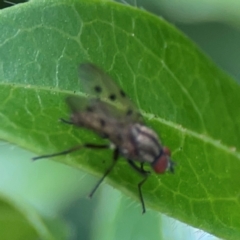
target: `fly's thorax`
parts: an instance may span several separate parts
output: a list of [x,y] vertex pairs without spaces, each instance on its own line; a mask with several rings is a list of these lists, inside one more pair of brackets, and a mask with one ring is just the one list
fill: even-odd
[[161,174],[167,171],[168,170],[173,173],[174,171],[174,163],[171,159],[171,151],[166,147],[162,146],[160,141],[157,135],[154,131],[147,127],[143,125],[138,124],[134,124],[131,128],[132,138],[133,136],[133,141],[135,145],[135,152],[137,153],[139,162],[140,161],[147,162],[149,162],[156,173]]
[[161,145],[160,141],[156,133],[151,129],[143,125],[139,124],[136,124],[132,125],[131,130],[132,140],[135,146],[138,160],[140,161],[152,163],[160,153],[162,148]]

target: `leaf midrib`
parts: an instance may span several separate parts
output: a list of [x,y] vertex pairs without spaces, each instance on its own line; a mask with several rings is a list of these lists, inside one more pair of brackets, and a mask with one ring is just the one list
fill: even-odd
[[183,134],[193,137],[206,143],[210,144],[218,149],[222,150],[228,153],[228,154],[238,158],[240,161],[240,152],[236,151],[236,147],[234,146],[229,146],[222,144],[221,140],[217,140],[210,137],[206,135],[201,133],[201,134],[188,129],[183,127],[182,125],[174,123],[170,121],[168,121],[162,118],[156,117],[154,114],[148,113],[141,111],[141,112],[144,117],[145,115],[147,119],[153,119],[159,122],[176,130],[177,130]]
[[[147,119],[153,119],[162,124],[172,128],[180,132],[184,135],[187,135],[204,142],[210,144],[216,148],[220,150],[224,151],[228,154],[233,156],[239,159],[240,161],[240,152],[236,151],[236,147],[234,146],[229,146],[225,145],[220,141],[222,140],[217,140],[206,135],[202,133],[198,133],[186,128],[185,128],[181,125],[156,116],[155,114],[145,112],[144,110],[140,109],[142,116]],[[20,88],[24,88],[33,89],[39,91],[50,91],[62,93],[67,95],[69,94],[73,94],[73,91],[67,90],[58,89],[50,87],[38,86],[32,85],[28,85],[16,83],[5,83],[1,82],[0,86],[12,86]],[[81,92],[77,92],[78,95],[82,97],[86,97],[86,94],[85,94]]]

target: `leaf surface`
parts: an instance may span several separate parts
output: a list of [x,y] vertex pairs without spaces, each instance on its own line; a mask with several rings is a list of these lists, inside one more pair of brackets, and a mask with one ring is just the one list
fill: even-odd
[[[160,135],[164,144],[171,148],[173,158],[177,164],[175,175],[167,174],[159,176],[152,174],[143,187],[144,198],[147,206],[224,238],[235,239],[240,236],[240,204],[239,200],[240,144],[240,113],[239,109],[240,95],[240,86],[220,70],[206,57],[181,33],[162,19],[141,10],[107,1],[68,0],[54,1],[34,1],[12,7],[0,12],[0,26],[1,30],[0,41],[0,123],[0,138],[19,145],[39,154],[54,153],[84,142],[102,143],[102,141],[91,132],[57,122],[60,117],[69,118],[69,111],[66,107],[64,100],[70,93],[85,97],[79,85],[77,69],[81,62],[89,61],[99,66],[112,76],[136,104],[145,118],[146,123]],[[111,162],[111,151],[95,151],[83,150],[54,160],[101,175]],[[138,199],[137,183],[142,179],[121,159],[108,179],[116,187]]]

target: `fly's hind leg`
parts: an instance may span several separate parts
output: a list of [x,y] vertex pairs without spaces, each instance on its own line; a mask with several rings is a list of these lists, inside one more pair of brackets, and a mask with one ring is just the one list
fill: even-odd
[[49,158],[58,156],[65,155],[70,153],[84,148],[95,149],[108,149],[109,147],[109,145],[107,144],[103,145],[99,145],[91,144],[85,143],[87,144],[78,145],[69,149],[65,150],[64,151],[52,154],[38,156],[31,159],[34,160],[36,160],[45,158]]
[[144,163],[141,163],[140,167],[135,164],[136,163],[131,160],[128,160],[128,162],[133,169],[135,170],[143,176],[143,180],[138,183],[138,187],[139,197],[141,202],[142,208],[142,213],[144,214],[146,212],[145,205],[142,192],[142,185],[144,184],[148,177],[150,173],[150,172],[143,169],[143,167]]

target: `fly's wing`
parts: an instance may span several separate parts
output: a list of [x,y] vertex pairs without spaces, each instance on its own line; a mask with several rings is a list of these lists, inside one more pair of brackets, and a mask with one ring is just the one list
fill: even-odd
[[86,110],[87,111],[91,110],[100,115],[104,115],[105,117],[114,118],[119,121],[134,122],[143,122],[142,118],[139,112],[130,100],[126,95],[123,90],[119,88],[115,82],[105,73],[93,64],[89,63],[84,63],[79,66],[79,71],[80,83],[83,91],[90,95],[90,98],[82,101],[80,98],[72,96],[68,98],[67,102],[73,112],[82,111]]
[[102,119],[113,118],[113,117],[111,114],[115,111],[115,107],[112,106],[104,102],[103,102],[99,99],[95,98],[91,98],[89,99],[78,96],[68,96],[66,99],[67,104],[69,105],[70,109],[73,114],[83,113],[87,114],[91,114],[93,113],[98,115],[98,117]]

